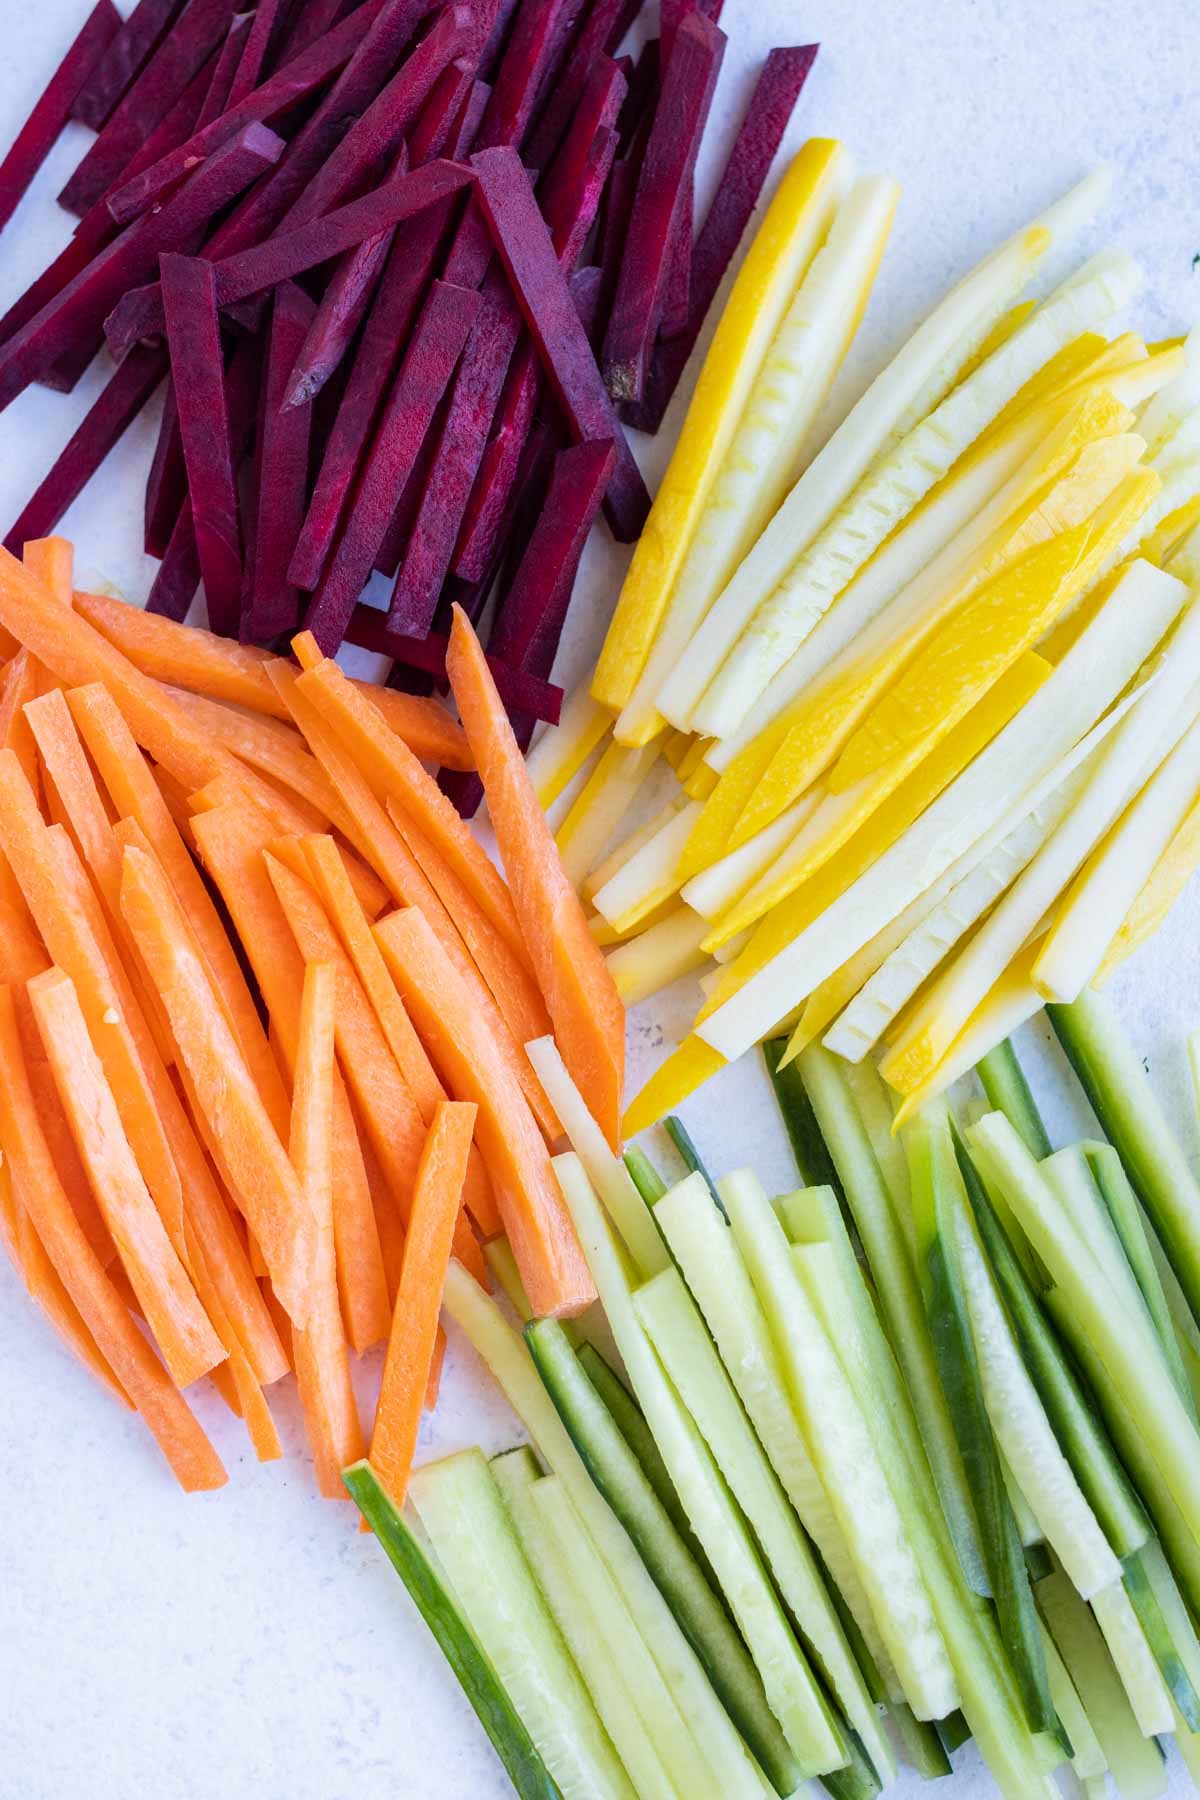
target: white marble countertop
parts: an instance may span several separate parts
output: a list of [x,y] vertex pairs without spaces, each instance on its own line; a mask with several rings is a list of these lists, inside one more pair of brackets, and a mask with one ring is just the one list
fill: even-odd
[[[256,1466],[239,1427],[210,1395],[196,1401],[231,1474],[224,1492],[185,1500],[136,1420],[117,1414],[37,1319],[5,1264],[0,1284],[0,1800],[216,1800],[233,1791],[273,1800],[484,1800],[510,1791],[497,1762],[379,1550],[354,1530],[351,1512],[316,1499],[303,1453],[293,1392],[277,1408],[287,1452],[280,1464]],[[724,18],[731,35],[709,149],[726,144],[758,59],[773,42],[821,40],[822,51],[799,108],[793,139],[821,133],[846,139],[863,167],[892,171],[905,193],[875,298],[835,398],[840,411],[954,276],[1102,157],[1121,172],[1105,228],[1142,259],[1149,279],[1134,320],[1148,338],[1185,329],[1200,304],[1200,222],[1196,178],[1197,83],[1187,0],[1136,8],[1111,0],[913,0],[901,7],[860,0],[728,0]],[[1200,1019],[1194,896],[1116,985],[1117,998],[1193,1152],[1197,1149],[1181,1039]],[[62,526],[80,544],[80,573],[141,596],[153,571],[140,552],[141,483],[153,434],[146,422],[135,429]],[[782,1187],[795,1176],[760,1067],[747,1058],[683,1109],[695,1137],[718,1169],[751,1160]],[[1,1],[0,142],[5,144],[82,18],[84,0]],[[95,372],[69,397],[31,389],[0,419],[0,525],[6,528],[99,386]],[[69,222],[51,200],[88,139],[76,130],[59,147],[0,244],[0,306],[6,305],[67,238]],[[514,1426],[469,1352],[452,1344],[440,1410],[422,1431],[422,1457],[480,1442],[490,1451],[514,1440]],[[598,541],[590,551],[563,670],[573,680],[596,647],[625,555]],[[645,1006],[631,1022],[631,1082],[636,1086],[687,1022],[690,991]],[[1068,1083],[1037,1025],[1022,1041],[1052,1087],[1052,1122],[1067,1130]],[[950,1791],[969,1798],[994,1790],[969,1748]],[[647,471],[656,476],[666,445],[645,445]],[[1171,1761],[1171,1794],[1191,1791],[1177,1760]],[[892,1791],[906,1799],[922,1790],[912,1777]],[[365,1394],[379,1377],[372,1364],[360,1371]]]

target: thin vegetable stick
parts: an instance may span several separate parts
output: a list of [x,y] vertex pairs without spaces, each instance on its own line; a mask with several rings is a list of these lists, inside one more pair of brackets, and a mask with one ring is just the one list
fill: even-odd
[[94,1256],[63,1192],[38,1119],[22,1056],[10,990],[0,990],[0,1144],[16,1175],[24,1202],[53,1266],[117,1379],[145,1420],[186,1492],[222,1487],[227,1477],[214,1450]]
[[185,1222],[187,1242],[187,1264],[200,1300],[227,1352],[228,1361],[210,1372],[210,1379],[225,1378],[237,1410],[245,1423],[258,1461],[279,1460],[282,1455],[282,1446],[264,1393],[225,1309],[212,1276],[204,1249],[190,1220]]
[[505,1228],[537,1315],[571,1316],[583,1311],[595,1297],[595,1289],[554,1178],[546,1146],[509,1068],[460,978],[423,916],[413,907],[394,913],[374,927],[375,936],[405,1001],[453,1094],[478,1105],[476,1131],[491,1172]]
[[39,694],[38,664],[27,649],[19,649],[0,676],[0,747],[11,749],[17,756],[35,795],[39,794],[39,779],[36,753],[24,713],[25,706]]
[[59,535],[25,541],[21,560],[35,577],[41,581],[56,600],[68,608],[72,605],[74,552],[71,542]]
[[302,834],[324,826],[326,820],[282,791],[266,778],[254,779],[254,772],[243,764],[216,777],[189,795],[189,807],[193,812],[219,806],[252,804],[273,818],[280,833]]
[[182,1216],[182,1190],[129,1023],[130,991],[121,992],[95,933],[76,905],[63,904],[75,883],[72,846],[59,827],[46,827],[32,793],[11,750],[0,752],[0,846],[14,871],[51,958],[75,983],[90,1031],[115,1094],[121,1118],[161,1217],[173,1233],[179,1233]]
[[8,1164],[0,1165],[0,1213],[6,1245],[32,1299],[40,1306],[56,1331],[86,1369],[104,1385],[121,1406],[132,1411],[132,1405],[49,1258],[28,1213],[20,1199]]
[[298,1386],[319,1489],[327,1499],[347,1498],[339,1472],[363,1454],[363,1439],[350,1373],[339,1307],[333,1225],[332,1154],[334,1132],[335,1012],[337,973],[331,964],[308,964],[304,974],[289,1143],[290,1154],[317,1224],[318,1257],[309,1322],[294,1332],[293,1345]]
[[177,688],[170,688],[171,697],[229,751],[291,790],[329,819],[338,805],[330,784],[314,758],[306,750],[299,734],[280,722]]
[[[331,923],[339,934],[394,1057],[418,1107],[426,1128],[432,1125],[438,1106],[448,1097],[413,1026],[371,933],[370,922],[358,903],[333,840],[324,835],[303,840],[308,869]],[[471,1152],[464,1187],[464,1202],[486,1239],[501,1230],[499,1215],[484,1165],[477,1149]]]
[[120,816],[131,818],[140,824],[163,867],[207,965],[214,989],[227,1016],[280,1139],[286,1133],[289,1110],[287,1095],[230,939],[133,737],[112,698],[98,683],[68,693],[72,714]]
[[501,854],[513,888],[513,897],[565,1062],[614,1149],[619,1145],[624,1062],[624,1009],[602,955],[589,934],[583,909],[563,870],[512,731],[476,637],[460,607],[455,610],[448,661],[452,685],[483,783]]
[[59,687],[29,703],[25,714],[36,743],[46,779],[47,797],[52,806],[55,802],[98,891],[114,938],[124,942],[126,968],[164,1064],[172,1061],[173,1047],[161,1005],[125,936],[119,908],[120,849],[112,833],[109,815],[74,723],[63,690]]
[[282,664],[271,674],[311,747],[333,781],[352,822],[351,842],[383,879],[398,905],[416,905],[429,921],[441,945],[472,994],[475,1006],[485,1017],[544,1133],[556,1136],[559,1124],[523,1051],[510,1032],[489,989],[468,953],[450,911],[394,826],[355,763],[302,691],[295,673]]
[[[200,816],[193,822],[197,844],[210,875],[222,894],[265,999],[282,1054],[293,1075],[299,1042],[300,1001],[305,969],[293,934],[268,875],[262,852],[274,836],[265,817],[246,807],[227,807]],[[334,1071],[334,1124],[333,1224],[343,1318],[350,1344],[359,1354],[388,1335],[391,1311],[380,1241],[359,1136],[340,1071]]]
[[[297,878],[270,853],[265,854],[266,867],[305,961],[333,962],[338,970],[337,1040],[339,1060],[403,1226],[407,1229],[424,1134],[422,1116],[382,1033],[352,966],[311,886]],[[478,1246],[464,1218],[455,1233],[456,1254],[475,1272],[484,1266]],[[389,1286],[398,1286],[399,1266],[389,1269]]]
[[322,657],[311,634],[304,632],[295,637],[292,647],[305,672],[297,683],[353,755],[366,779],[382,798],[391,797],[411,814],[521,960],[529,960],[511,899],[500,876],[467,825],[401,739],[392,732],[331,659]]
[[138,743],[190,790],[237,765],[150,680],[76,610],[63,607],[32,574],[0,547],[0,620],[64,684],[75,687],[100,680],[115,699]]
[[[543,997],[524,963],[519,963],[440,853],[417,825],[389,800],[389,815],[454,922],[477,969],[488,987],[513,1038],[520,1047],[550,1028]],[[551,1135],[557,1121],[549,1114]]]
[[403,1505],[433,1359],[441,1300],[477,1111],[472,1103],[443,1103],[438,1106],[421,1159],[400,1284],[370,1447],[370,1460],[396,1506]]
[[315,1224],[285,1152],[212,988],[206,969],[192,941],[187,923],[163,871],[143,852],[131,847],[125,849],[122,883],[122,909],[167,1010],[182,1059],[193,1082],[199,1104],[235,1180],[238,1199],[271,1270],[273,1288],[294,1323],[304,1323],[308,1309],[316,1250]]
[[156,1210],[120,1121],[114,1098],[95,1050],[73,984],[60,970],[51,969],[27,984],[34,1014],[70,1125],[99,1202],[153,1336],[176,1383],[184,1388],[225,1358],[225,1352],[202,1307]]
[[[164,683],[285,720],[290,717],[267,672],[276,665],[287,667],[286,660],[263,650],[224,639],[195,626],[184,625],[106,596],[77,592],[74,608],[140,671]],[[353,683],[420,759],[464,771],[473,768],[464,733],[440,702],[364,682]]]

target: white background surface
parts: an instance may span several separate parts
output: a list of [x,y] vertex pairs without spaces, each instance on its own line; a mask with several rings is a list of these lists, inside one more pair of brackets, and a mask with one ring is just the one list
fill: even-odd
[[[251,1791],[261,1800],[479,1800],[510,1791],[497,1763],[379,1550],[354,1530],[351,1511],[320,1502],[312,1491],[289,1381],[277,1408],[287,1448],[284,1462],[257,1467],[236,1424],[207,1393],[196,1400],[231,1474],[223,1493],[184,1499],[137,1422],[116,1413],[37,1319],[5,1264],[0,1270],[0,1800],[206,1800]],[[706,165],[711,171],[743,106],[754,67],[771,43],[821,40],[823,48],[799,108],[793,143],[814,132],[845,138],[865,168],[889,169],[904,185],[903,205],[869,313],[834,400],[840,412],[950,281],[1102,156],[1122,172],[1105,228],[1144,260],[1149,283],[1134,320],[1149,339],[1185,328],[1199,301],[1195,20],[1188,0],[1132,8],[1122,0],[910,0],[902,8],[870,0],[727,0],[728,47]],[[1200,1018],[1195,902],[1184,905],[1115,991],[1154,1076],[1196,1151],[1180,1039]],[[143,422],[66,519],[83,575],[142,597],[153,570],[140,551],[141,484],[153,431]],[[691,1131],[718,1170],[754,1159],[767,1180],[789,1185],[795,1176],[761,1071],[751,1058],[712,1083],[684,1109]],[[83,0],[2,0],[0,40],[0,142],[6,143],[83,17]],[[0,420],[0,530],[6,529],[100,383],[97,371],[69,398],[31,389]],[[5,306],[67,238],[69,223],[52,200],[89,138],[74,127],[0,243],[0,306]],[[513,1426],[467,1350],[452,1344],[439,1414],[423,1429],[423,1457],[479,1442],[492,1451],[513,1440]],[[562,673],[574,680],[598,644],[625,557],[605,541],[592,546]],[[686,982],[632,1019],[631,1092],[686,1026],[695,994]],[[1051,1117],[1061,1140],[1070,1090],[1037,1025],[1022,1040],[1057,1097]],[[979,1796],[993,1789],[968,1748],[951,1792]],[[647,468],[656,476],[666,445],[647,446]],[[1174,1760],[1171,1793],[1191,1791]],[[371,1365],[361,1370],[365,1394],[378,1378]],[[915,1777],[894,1792],[919,1793]]]

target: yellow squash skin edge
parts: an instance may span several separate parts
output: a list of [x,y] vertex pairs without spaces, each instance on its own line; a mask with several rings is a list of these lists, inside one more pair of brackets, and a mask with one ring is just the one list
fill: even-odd
[[[688,542],[735,428],[746,396],[783,311],[828,225],[845,151],[836,140],[812,139],[802,148],[787,171],[742,264],[703,365],[681,433],[631,562],[592,682],[592,696],[617,712],[628,702],[644,666]],[[808,251],[797,273],[794,249],[803,237]]]

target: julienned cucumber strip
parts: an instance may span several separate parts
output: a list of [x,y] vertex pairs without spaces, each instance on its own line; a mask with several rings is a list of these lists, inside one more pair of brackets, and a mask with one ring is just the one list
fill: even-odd
[[653,1206],[667,1190],[666,1184],[646,1154],[636,1145],[631,1145],[624,1151],[624,1162],[639,1193],[648,1206]]
[[637,1800],[631,1784],[596,1713],[588,1691],[535,1582],[486,1461],[476,1449],[422,1467],[412,1475],[409,1492],[424,1529],[481,1646],[512,1699],[565,1800]]
[[899,1683],[886,1657],[885,1646],[827,1492],[804,1439],[786,1387],[783,1368],[761,1306],[729,1226],[712,1205],[700,1179],[692,1178],[675,1186],[659,1205],[656,1218],[694,1296],[766,1454],[829,1576],[830,1593],[840,1602],[848,1637],[850,1619],[859,1640],[855,1653],[877,1701],[899,1694]]
[[1150,1580],[1142,1553],[1136,1553],[1123,1564],[1124,1588],[1146,1641],[1173,1702],[1191,1730],[1200,1730],[1200,1699],[1189,1675],[1161,1607],[1156,1590]]
[[946,1109],[935,1105],[918,1116],[905,1131],[916,1232],[932,1338],[946,1397],[953,1416],[981,1532],[981,1540],[1001,1637],[1018,1683],[1031,1730],[1052,1729],[1054,1717],[1023,1550],[986,1407],[966,1296],[958,1240],[958,1223],[968,1204],[956,1163]]
[[544,1463],[562,1480],[574,1507],[609,1570],[645,1644],[686,1721],[686,1727],[701,1760],[695,1793],[727,1800],[759,1800],[771,1790],[713,1690],[699,1660],[629,1538],[591,1480],[544,1387],[524,1341],[509,1324],[496,1304],[455,1260],[447,1272],[443,1307],[490,1369],[528,1431]]
[[716,1205],[723,1210],[722,1203],[712,1178],[690,1134],[679,1117],[671,1114],[664,1122],[665,1128],[689,1173],[697,1173],[702,1177]]
[[762,1042],[763,1055],[793,1152],[801,1182],[806,1187],[830,1185],[840,1200],[844,1198],[836,1171],[818,1124],[796,1061],[780,1067],[789,1040],[784,1036]]
[[[961,1709],[1003,1794],[1013,1797],[1056,1793],[1048,1773],[1065,1758],[1052,1733],[1029,1734],[1016,1688],[988,1607],[968,1593],[927,1470],[918,1470],[896,1421],[908,1410],[902,1380],[844,1233],[839,1242],[800,1247],[791,1253],[798,1264],[808,1258],[809,1293],[820,1297],[831,1327],[837,1330],[837,1350],[861,1404],[870,1409],[872,1425],[894,1489],[905,1493],[904,1521],[914,1543],[961,1695]],[[811,1260],[826,1252],[822,1263]]]
[[937,1722],[936,1730],[943,1747],[948,1755],[952,1755],[957,1749],[970,1740],[971,1734],[970,1729],[960,1710],[956,1710],[944,1719]]
[[[531,1498],[535,1488],[544,1501],[549,1486],[555,1488],[570,1508],[557,1477],[540,1477],[531,1452],[514,1451],[492,1460],[491,1468],[527,1559],[549,1607],[591,1693],[596,1709],[642,1800],[677,1800],[676,1791],[655,1745],[656,1734],[643,1721],[628,1685],[646,1652],[618,1593],[582,1526],[575,1556],[564,1556],[557,1534]],[[607,1646],[610,1639],[618,1640],[621,1655],[612,1657]]]
[[1170,1257],[1194,1316],[1200,1321],[1200,1189],[1166,1121],[1141,1064],[1104,996],[1089,987],[1072,1004],[1047,1006],[1048,1015],[1105,1132],[1113,1144]]
[[961,1142],[956,1145],[957,1159],[980,1235],[1028,1369],[1073,1470],[1115,1553],[1121,1558],[1142,1546],[1150,1532],[1146,1514],[1089,1396],[1065,1355],[1000,1225],[974,1165]]
[[[812,1674],[761,1562],[750,1531],[732,1499],[695,1424],[667,1378],[639,1320],[618,1248],[577,1156],[555,1157],[555,1171],[635,1393],[752,1658],[770,1707],[803,1775],[816,1775],[843,1766],[847,1756],[819,1706]],[[749,1741],[761,1763],[770,1748],[772,1770],[781,1770],[782,1758],[767,1736],[764,1723]]]
[[694,1555],[711,1583],[711,1575],[695,1542],[684,1510],[640,1408],[616,1373],[593,1345],[586,1344],[579,1347],[577,1354],[582,1369],[625,1440],[671,1521]]
[[725,1177],[722,1190],[738,1246],[769,1322],[798,1418],[906,1694],[917,1715],[935,1719],[953,1708],[957,1699],[952,1672],[904,1513],[908,1490],[898,1495],[890,1483],[860,1396],[840,1361],[793,1265],[784,1232],[757,1180],[747,1171]]
[[[1172,1573],[1162,1546],[1157,1540],[1151,1539],[1140,1554],[1139,1561],[1157,1603],[1173,1646],[1195,1694],[1200,1695],[1200,1641],[1177,1583]],[[1189,1734],[1194,1734],[1196,1729],[1185,1719]]]
[[1052,1146],[1010,1039],[1006,1039],[980,1059],[976,1069],[991,1108],[1005,1114],[1035,1157],[1040,1160],[1051,1153]]
[[1143,1735],[1152,1736],[1169,1733],[1173,1725],[1171,1699],[1153,1654],[1123,1585],[1118,1583],[1092,1596],[1091,1605]]
[[583,1371],[558,1322],[547,1319],[532,1323],[525,1334],[538,1372],[593,1481],[618,1517],[704,1664],[714,1688],[781,1794],[796,1780],[796,1766],[770,1710],[756,1669],[720,1599],[663,1507],[640,1464]]
[[1095,1393],[1112,1439],[1131,1475],[1166,1550],[1174,1574],[1193,1609],[1200,1609],[1200,1545],[1173,1497],[1126,1402],[1085,1333],[1065,1293],[1054,1288],[1046,1295],[1046,1306]]
[[440,1579],[415,1536],[384,1491],[366,1460],[345,1469],[342,1479],[438,1643],[505,1768],[521,1800],[563,1800],[559,1790],[452,1594]]
[[1158,1272],[1139,1205],[1118,1154],[1110,1144],[1087,1145],[1086,1154],[1098,1190],[1117,1234],[1158,1336],[1170,1370],[1183,1399],[1195,1417],[1196,1408],[1163,1284]]
[[1041,1170],[1006,1119],[993,1112],[970,1129],[970,1145],[986,1176],[998,1183],[1029,1233],[1112,1381],[1141,1427],[1148,1449],[1191,1532],[1200,1536],[1200,1437],[1155,1346],[1150,1357],[1141,1356],[1147,1332],[1130,1326],[1101,1268],[1074,1231],[1066,1228],[1059,1208]]
[[1063,1574],[1056,1573],[1037,1585],[1036,1600],[1098,1739],[1122,1800],[1153,1800],[1166,1791],[1165,1761],[1155,1741],[1141,1734],[1123,1687],[1093,1615]]
[[912,1255],[836,1057],[816,1042],[801,1052],[797,1065],[816,1118],[835,1165],[871,1269],[887,1333],[906,1381],[924,1446],[960,1562],[970,1587],[985,1595],[989,1586],[975,1513],[959,1446],[942,1388]]
[[934,1780],[953,1774],[948,1750],[940,1735],[940,1723],[919,1722],[905,1702],[895,1702],[889,1708],[905,1761],[913,1767],[923,1780]]
[[[778,1589],[826,1683],[861,1739],[882,1783],[894,1777],[895,1763],[863,1679],[855,1664],[807,1542],[741,1406],[698,1311],[678,1271],[670,1269],[635,1294],[635,1305],[668,1374],[705,1438],[721,1472],[752,1529]],[[831,1730],[840,1731],[840,1724],[830,1715]]]
[[1107,1765],[1104,1753],[1054,1640],[1044,1622],[1039,1619],[1050,1688],[1055,1707],[1072,1747],[1071,1763],[1077,1777],[1082,1781],[1104,1776]]

